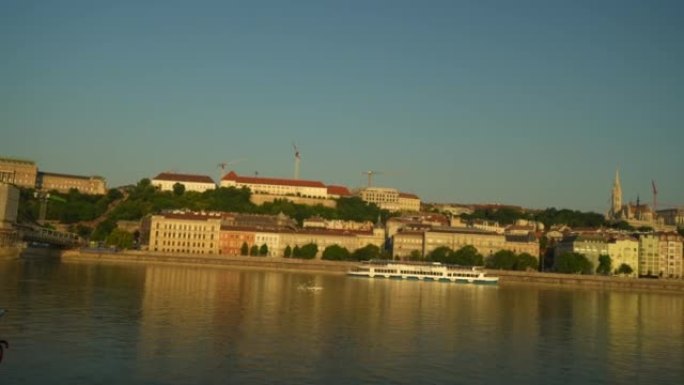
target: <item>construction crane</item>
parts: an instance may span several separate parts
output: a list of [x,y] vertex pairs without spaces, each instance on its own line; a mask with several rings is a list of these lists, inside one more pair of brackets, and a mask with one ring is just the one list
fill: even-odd
[[224,162],[218,163],[217,168],[220,168],[221,170],[219,174],[219,178],[218,182],[219,184],[225,173],[226,168],[229,166],[240,163],[247,160],[248,159],[240,158],[242,159],[238,159]]
[[362,174],[367,175],[368,180],[367,187],[371,187],[372,185],[372,177],[375,175],[383,174],[383,172],[379,171],[368,170],[370,171],[366,171],[362,172]]
[[299,150],[294,142],[292,144],[294,152],[295,161],[294,166],[294,180],[298,180],[300,176],[300,166],[301,158]]

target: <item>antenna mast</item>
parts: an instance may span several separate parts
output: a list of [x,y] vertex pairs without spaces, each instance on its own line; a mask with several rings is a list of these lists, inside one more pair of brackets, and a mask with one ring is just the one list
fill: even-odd
[[300,176],[300,164],[301,160],[300,153],[295,143],[293,141],[292,145],[294,150],[295,161],[294,166],[294,180],[298,180]]

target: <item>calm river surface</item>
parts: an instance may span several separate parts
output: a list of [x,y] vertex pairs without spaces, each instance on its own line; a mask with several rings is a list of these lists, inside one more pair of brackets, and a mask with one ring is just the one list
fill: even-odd
[[675,295],[516,285],[494,287],[368,279],[325,274],[164,265],[108,264],[38,260],[0,260],[0,307],[9,310],[0,322],[0,337],[11,343],[0,366],[0,384],[501,384],[684,384],[684,295]]

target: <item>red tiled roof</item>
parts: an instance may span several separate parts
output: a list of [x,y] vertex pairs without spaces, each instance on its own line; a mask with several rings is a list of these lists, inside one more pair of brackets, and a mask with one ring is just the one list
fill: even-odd
[[227,181],[233,181],[237,183],[250,184],[279,185],[301,187],[314,187],[327,188],[322,182],[317,181],[301,180],[287,179],[273,178],[253,177],[239,176],[233,171],[230,172],[221,179]]
[[419,199],[420,199],[418,196],[410,193],[399,192],[399,197],[402,198]]
[[160,180],[171,181],[184,182],[207,183],[215,184],[214,182],[209,176],[201,175],[186,174],[170,173],[165,173],[163,172],[156,176],[153,180]]
[[351,194],[347,187],[343,186],[334,185],[331,185],[327,186],[327,193],[331,195],[346,196],[350,196]]

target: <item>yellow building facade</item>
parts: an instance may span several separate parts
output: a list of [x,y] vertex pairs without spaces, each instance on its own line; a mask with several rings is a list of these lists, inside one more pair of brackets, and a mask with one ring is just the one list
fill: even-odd
[[145,220],[142,228],[143,240],[148,239],[147,247],[149,251],[176,254],[219,254],[220,246],[221,217],[217,215],[208,215],[189,213],[172,213],[148,216]]

